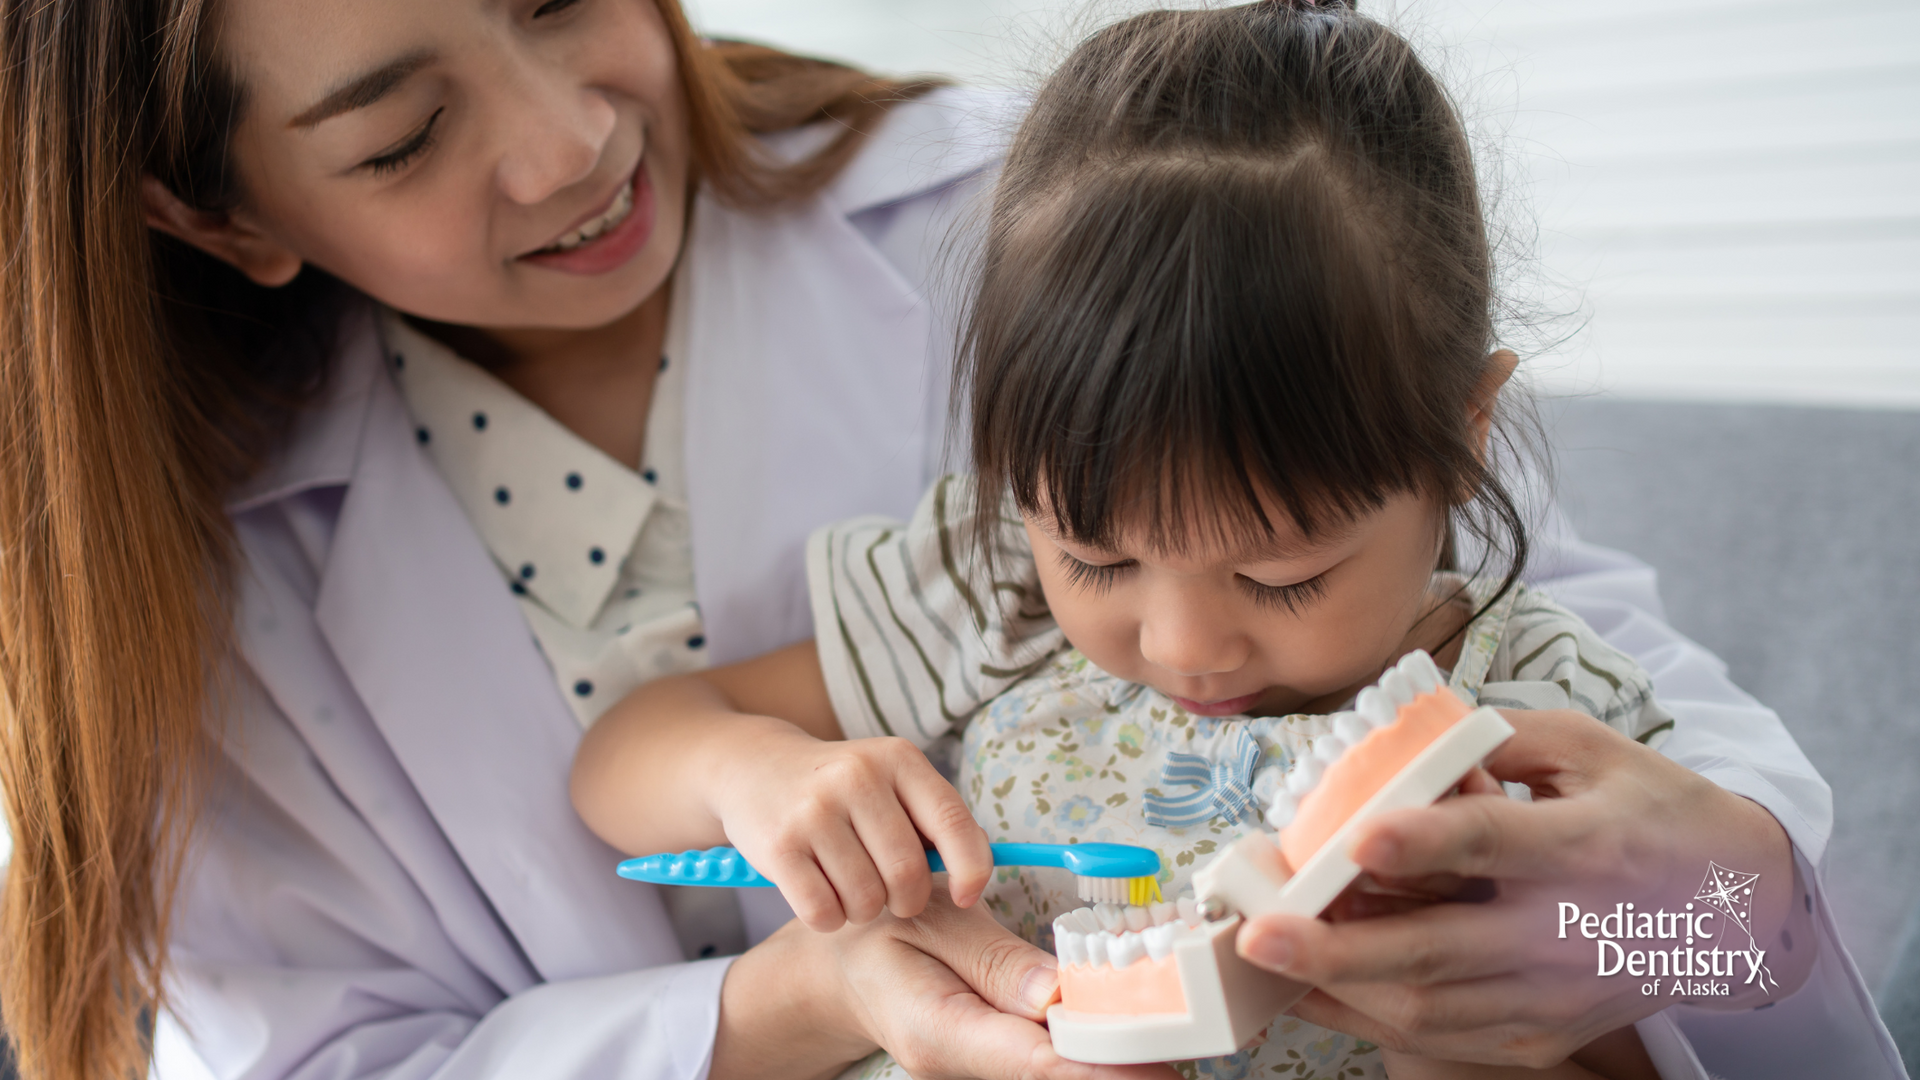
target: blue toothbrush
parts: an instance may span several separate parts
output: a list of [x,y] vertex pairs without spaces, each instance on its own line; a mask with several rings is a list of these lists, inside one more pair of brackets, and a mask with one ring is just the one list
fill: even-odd
[[[1135,846],[1105,843],[1059,844],[1019,843],[990,844],[995,866],[1055,867],[1075,873],[1079,897],[1085,901],[1140,905],[1159,900],[1158,880],[1160,857],[1152,850]],[[618,865],[617,872],[622,878],[659,884],[729,887],[771,887],[775,884],[760,874],[734,848],[722,846],[709,849],[659,854],[627,860]],[[930,868],[936,873],[946,870],[938,851],[927,851]]]

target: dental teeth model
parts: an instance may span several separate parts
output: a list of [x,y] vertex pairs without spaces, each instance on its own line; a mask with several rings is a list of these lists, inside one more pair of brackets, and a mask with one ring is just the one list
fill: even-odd
[[1183,1060],[1232,1054],[1311,988],[1255,968],[1236,955],[1233,945],[1239,917],[1208,921],[1191,893],[1171,902],[1124,906],[1102,903],[1063,914],[1054,921],[1055,946],[1060,962],[1061,1001],[1047,1012],[1055,1052],[1074,1061],[1109,1064]]
[[[1273,843],[1262,836],[1248,836],[1225,849],[1193,877],[1204,910],[1252,915],[1284,913],[1316,917],[1361,871],[1348,855],[1355,833],[1368,818],[1390,810],[1431,805],[1459,782],[1514,731],[1494,709],[1470,707],[1448,688],[1428,654],[1415,650],[1356,698],[1356,713],[1340,715],[1329,734],[1314,742],[1311,753],[1297,762],[1267,810],[1267,822],[1279,828],[1279,860],[1273,859]],[[1275,880],[1269,869],[1278,860],[1283,877]]]

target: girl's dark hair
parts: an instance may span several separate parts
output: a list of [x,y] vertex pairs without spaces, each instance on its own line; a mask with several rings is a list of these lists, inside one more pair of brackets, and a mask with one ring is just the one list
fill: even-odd
[[1400,36],[1342,4],[1265,2],[1222,10],[1148,12],[1100,31],[1080,46],[1040,92],[1011,149],[994,203],[959,376],[968,406],[982,530],[991,528],[1007,489],[1023,511],[1048,511],[1071,538],[1109,548],[1136,522],[1158,543],[1178,546],[1189,522],[1258,538],[1275,531],[1261,497],[1274,499],[1308,536],[1402,492],[1431,492],[1446,501],[1455,527],[1508,557],[1503,593],[1517,578],[1527,552],[1526,522],[1475,435],[1472,419],[1494,376],[1492,260],[1467,136],[1447,94]]

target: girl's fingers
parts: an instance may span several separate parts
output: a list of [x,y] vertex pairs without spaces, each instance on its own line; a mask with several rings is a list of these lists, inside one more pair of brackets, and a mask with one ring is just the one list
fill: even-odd
[[987,835],[974,818],[957,791],[928,764],[902,775],[899,787],[900,798],[915,826],[940,852],[948,874],[949,894],[959,907],[970,907],[983,893],[991,877],[993,858]]
[[887,902],[887,887],[866,846],[849,821],[842,820],[829,825],[812,838],[814,856],[826,878],[831,884],[847,921],[857,924],[869,923],[880,914]]
[[883,885],[885,892],[885,908],[897,917],[908,918],[920,914],[932,892],[932,877],[924,847],[913,823],[898,803],[888,800],[877,806],[862,806],[854,809],[852,825]]
[[837,892],[815,861],[806,853],[795,851],[769,860],[767,865],[755,864],[768,879],[774,881],[798,919],[811,930],[819,932],[832,932],[845,925],[846,917]]

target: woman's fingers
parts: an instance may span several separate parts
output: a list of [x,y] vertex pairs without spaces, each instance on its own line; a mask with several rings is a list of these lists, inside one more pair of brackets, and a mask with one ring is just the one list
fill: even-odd
[[1054,958],[1011,934],[978,909],[962,910],[935,896],[921,917],[891,924],[906,953],[867,968],[864,980],[870,988],[865,1005],[886,1017],[878,1040],[916,1077],[966,1076],[992,1080],[1172,1080],[1177,1075],[1165,1066],[1094,1066],[1066,1061],[1054,1054],[1047,1032],[1036,1023],[1058,987]]
[[1381,813],[1360,828],[1351,853],[1355,862],[1380,878],[1412,878],[1447,873],[1469,878],[1514,879],[1554,879],[1569,876],[1587,856],[1579,842],[1594,831],[1590,804],[1561,800],[1526,803],[1496,795],[1463,795],[1428,807]]
[[1239,931],[1236,949],[1251,963],[1319,987],[1337,983],[1393,982],[1422,986],[1511,972],[1521,960],[1520,930],[1483,906],[1441,903],[1386,917],[1337,923],[1293,916],[1274,915],[1251,918]]

